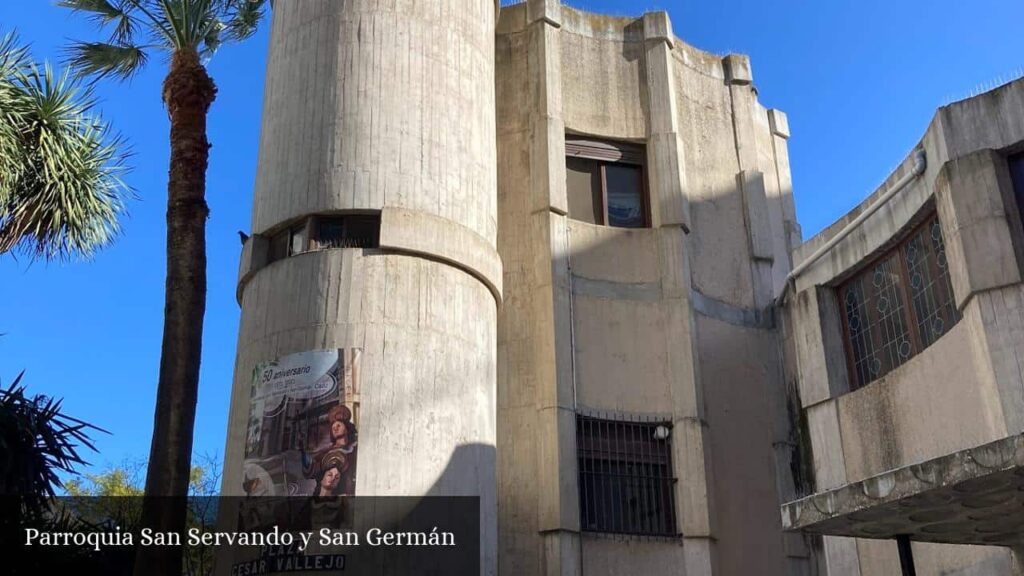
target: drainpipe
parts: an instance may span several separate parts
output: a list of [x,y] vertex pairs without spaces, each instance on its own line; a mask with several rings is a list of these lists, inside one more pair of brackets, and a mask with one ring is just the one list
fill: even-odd
[[915,155],[915,163],[913,169],[893,184],[893,186],[830,239],[790,272],[786,279],[783,290],[776,300],[775,305],[780,306],[785,303],[788,292],[795,283],[797,277],[837,245],[872,215],[925,171],[927,164],[926,154],[924,150],[918,150]]

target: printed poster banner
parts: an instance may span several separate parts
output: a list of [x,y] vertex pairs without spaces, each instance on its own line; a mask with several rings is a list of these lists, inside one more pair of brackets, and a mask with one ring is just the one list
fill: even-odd
[[359,349],[337,349],[304,352],[290,355],[256,366],[253,376],[242,488],[248,496],[349,496],[355,494],[359,412]]

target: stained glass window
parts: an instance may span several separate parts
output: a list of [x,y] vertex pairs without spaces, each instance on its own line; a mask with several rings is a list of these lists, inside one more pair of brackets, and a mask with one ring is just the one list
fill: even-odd
[[841,286],[839,296],[845,323],[845,334],[852,389],[858,388],[879,378],[901,365],[942,336],[961,318],[955,304],[939,220],[933,215],[911,233],[908,238]]

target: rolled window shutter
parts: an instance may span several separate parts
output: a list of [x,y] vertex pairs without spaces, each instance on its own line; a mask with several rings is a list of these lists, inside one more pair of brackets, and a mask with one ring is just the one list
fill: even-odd
[[624,143],[614,143],[578,138],[570,138],[566,137],[566,157],[577,157],[610,162],[620,162],[639,165],[643,165],[645,160],[644,146]]

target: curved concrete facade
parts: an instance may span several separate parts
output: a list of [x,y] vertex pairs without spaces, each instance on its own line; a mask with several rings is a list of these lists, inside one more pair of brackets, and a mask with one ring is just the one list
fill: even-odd
[[494,86],[494,4],[486,0],[446,0],[435,2],[306,0],[276,3],[268,63],[260,151],[253,215],[252,232],[262,233],[287,220],[307,214],[335,210],[402,208],[436,215],[468,228],[494,245],[496,229]]
[[[480,495],[483,575],[496,572],[495,447],[496,314],[501,295],[501,265],[496,250],[496,163],[494,87],[494,30],[497,6],[489,0],[398,1],[277,0],[274,10],[251,238],[244,249],[238,294],[242,313],[224,472],[224,494],[239,494],[253,367],[292,353],[343,348],[361,348],[358,495]],[[381,212],[379,248],[310,250],[266,264],[267,237],[310,215]]]
[[[843,513],[842,489],[892,482],[886,493],[916,496],[923,491],[900,479],[899,474],[929,468],[945,471],[955,459],[976,450],[1016,439],[1024,432],[1024,338],[1024,231],[1007,160],[1024,148],[1024,81],[1018,80],[981,95],[940,108],[912,152],[875,192],[841,219],[793,250],[794,262],[805,261],[850,226],[855,226],[797,277],[783,314],[787,324],[793,404],[801,406],[801,418],[806,426],[800,441],[809,453],[804,504],[815,498],[832,500]],[[858,387],[848,374],[839,290],[843,280],[871,267],[877,258],[908,237],[917,223],[934,216],[942,232],[954,305],[960,313],[959,321],[929,346],[879,378]],[[1018,574],[1009,548],[948,545],[985,543],[970,524],[943,523],[948,536],[942,540],[926,536],[936,527],[934,521],[917,532],[901,526],[902,534],[911,535],[918,574]],[[897,545],[885,532],[824,531],[824,559],[830,576],[872,576],[899,572]],[[919,151],[928,159],[926,169],[886,202],[878,204],[900,179],[911,173]],[[857,512],[887,526],[898,526],[892,518],[865,506]],[[915,518],[935,517],[935,509],[922,513],[921,504],[899,502]],[[963,508],[974,518],[1000,518],[999,511],[983,510],[974,505]],[[955,489],[978,498],[966,481]],[[953,519],[957,510],[952,506],[941,513]],[[870,208],[878,209],[863,220],[856,219]]]

